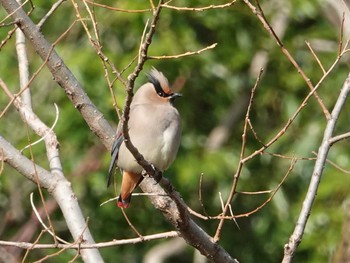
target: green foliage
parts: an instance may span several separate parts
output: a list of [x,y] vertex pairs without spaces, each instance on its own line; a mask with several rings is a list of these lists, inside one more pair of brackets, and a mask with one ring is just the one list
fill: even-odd
[[[249,68],[255,53],[261,50],[266,51],[269,60],[254,98],[250,118],[258,138],[265,144],[278,133],[298,107],[309,91],[307,85],[257,19],[241,1],[231,7],[195,12],[166,9],[162,11],[149,54],[153,56],[174,55],[201,49],[214,43],[219,43],[216,48],[197,55],[169,60],[149,60],[136,83],[137,87],[146,81],[145,73],[153,66],[165,73],[171,83],[179,76],[186,79],[182,98],[176,103],[183,120],[183,138],[178,157],[170,169],[165,173],[190,207],[204,214],[198,196],[200,178],[202,173],[202,202],[209,215],[218,215],[221,211],[219,191],[225,201],[228,196],[239,161],[245,110],[233,127],[228,141],[216,152],[206,149],[206,141],[211,131],[219,124],[231,105],[239,102],[245,94],[249,94],[257,76],[249,76]],[[55,83],[48,71],[44,68],[31,85],[35,112],[50,126],[55,118],[54,102],[61,110],[55,130],[60,144],[65,174],[71,180],[96,242],[135,237],[119,209],[112,202],[100,207],[101,203],[114,195],[114,190],[105,188],[109,157],[109,153],[103,150],[94,156],[90,163],[98,163],[97,169],[93,167],[81,174],[75,174],[79,165],[85,165],[87,152],[100,144],[63,92]],[[294,169],[271,202],[252,216],[237,218],[239,229],[233,221],[226,221],[220,244],[242,262],[278,262],[283,254],[283,247],[292,232],[305,195],[314,164],[313,160],[299,160]],[[340,238],[343,219],[342,203],[348,198],[349,177],[327,164],[307,230],[296,257],[296,262],[328,262]],[[88,95],[110,122],[116,125],[117,118],[101,61],[90,43],[80,22],[76,21],[74,26],[58,44],[56,49],[65,62],[84,87]],[[337,45],[338,33],[320,12],[321,4],[315,1],[293,1],[288,28],[283,43],[315,85],[323,73],[304,42],[322,38]],[[137,54],[146,21],[151,18],[151,12],[129,13],[114,11],[94,6],[103,51],[119,70],[124,69]],[[308,104],[283,136],[266,152],[295,157],[315,157],[312,151],[317,152],[325,125],[324,115],[315,99],[311,98]],[[291,164],[291,160],[263,154],[250,160],[243,169],[237,191],[257,191],[273,189],[279,184]],[[171,230],[170,226],[158,211],[154,210],[147,197],[134,197],[127,213],[134,226],[144,235]],[[1,120],[0,133],[19,149],[38,138],[21,121],[12,106]],[[67,0],[44,24],[41,32],[52,43],[75,22],[76,14],[71,2]],[[15,185],[22,194],[22,201],[36,188],[10,169],[6,169],[0,179],[0,211],[11,210],[9,189]],[[108,248],[101,250],[106,262],[142,262],[143,255],[153,246],[163,241]],[[1,50],[0,76],[15,94],[18,89],[17,66],[13,36]],[[332,107],[349,68],[341,62],[318,91],[328,108]],[[264,202],[270,195],[255,195],[237,194],[232,204],[234,214],[243,214],[253,210]],[[343,167],[349,167],[348,149],[350,144],[344,141],[332,148],[329,158]],[[9,239],[30,216],[31,208],[28,202],[23,201],[23,215],[17,222],[2,233],[2,239]],[[149,1],[103,1],[106,4],[125,9],[149,9]],[[47,12],[54,1],[36,1],[31,18],[37,22]],[[71,239],[58,210],[53,216],[54,225],[58,227],[58,235]],[[250,130],[247,135],[246,156],[262,146]],[[317,52],[326,69],[333,63],[338,53],[337,49],[330,52]],[[33,154],[40,165],[48,167],[44,147],[40,144],[33,147]],[[113,88],[118,106],[122,108],[125,96],[123,86],[117,81]],[[34,50],[28,46],[31,73],[35,72],[43,62],[36,57]],[[214,234],[218,224],[216,220],[196,220],[210,234]],[[213,1],[172,1],[173,5],[200,6],[210,5]],[[348,117],[343,113],[337,127],[339,133],[348,131]],[[168,262],[192,262],[192,251],[186,251],[184,255]],[[56,257],[58,262],[66,262],[75,256],[71,251]],[[93,36],[93,28],[83,4],[78,4]],[[0,98],[1,111],[5,108],[9,100],[2,92]],[[8,27],[1,27],[0,33],[1,40],[7,35]],[[36,251],[31,253],[30,261],[39,258],[43,255]],[[52,242],[48,235],[44,235],[42,242]],[[123,76],[125,80],[131,70],[127,69]],[[6,15],[0,9],[1,18]],[[274,14],[267,14],[269,20]],[[344,112],[349,111],[349,104]]]

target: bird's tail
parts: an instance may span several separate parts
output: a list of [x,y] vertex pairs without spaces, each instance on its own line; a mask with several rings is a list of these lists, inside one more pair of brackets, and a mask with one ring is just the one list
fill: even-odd
[[123,172],[123,176],[122,181],[121,192],[118,198],[118,202],[117,203],[118,207],[125,208],[129,206],[131,198],[131,195],[133,191],[141,182],[143,178],[144,177],[140,174],[124,171]]

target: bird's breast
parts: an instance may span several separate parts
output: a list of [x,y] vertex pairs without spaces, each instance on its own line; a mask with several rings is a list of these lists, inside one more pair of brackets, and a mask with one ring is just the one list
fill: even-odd
[[[154,109],[150,112],[150,108],[145,108],[139,107],[138,109],[134,109],[133,113],[130,117],[129,126],[129,133],[131,141],[134,145],[147,161],[153,164],[158,169],[162,171],[166,170],[174,160],[176,156],[179,147],[181,134],[181,126],[179,114],[175,108],[171,107],[163,109]],[[118,166],[127,171],[138,172],[142,171],[142,169],[137,163],[135,159],[129,151],[128,151],[123,143],[121,146],[118,161]],[[134,118],[137,112],[137,119]]]

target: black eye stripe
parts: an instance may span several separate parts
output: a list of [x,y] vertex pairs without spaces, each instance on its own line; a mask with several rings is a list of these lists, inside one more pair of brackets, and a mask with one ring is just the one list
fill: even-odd
[[165,93],[161,86],[160,82],[155,77],[151,75],[148,75],[149,81],[153,84],[158,95],[162,97],[168,97],[172,95],[170,94]]

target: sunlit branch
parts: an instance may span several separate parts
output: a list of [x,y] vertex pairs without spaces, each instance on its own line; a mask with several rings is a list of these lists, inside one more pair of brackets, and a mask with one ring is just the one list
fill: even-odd
[[326,72],[320,60],[313,49],[311,45],[307,40],[306,43],[312,54],[319,65],[324,75],[325,73],[326,75]]
[[208,10],[213,9],[220,9],[229,7],[233,5],[236,1],[237,0],[234,0],[225,4],[217,5],[212,5],[201,7],[182,7],[169,5],[166,3],[165,2],[162,6],[165,8],[173,9],[179,11],[199,11],[199,12]]
[[303,202],[302,208],[300,212],[299,217],[295,226],[293,233],[290,237],[289,241],[284,247],[284,257],[282,261],[284,263],[290,263],[296,251],[296,250],[302,239],[304,232],[312,207],[314,201],[317,193],[318,188],[327,158],[331,145],[330,140],[334,131],[338,118],[344,106],[346,100],[350,92],[350,74],[349,74],[343,85],[331,114],[331,118],[328,120],[327,125],[325,129],[323,139],[318,152],[316,161],[309,186],[308,190]]
[[50,249],[54,248],[63,249],[78,249],[103,248],[116,246],[121,245],[141,243],[147,241],[155,240],[159,239],[175,237],[179,237],[179,233],[176,231],[170,231],[168,232],[164,232],[157,234],[148,235],[136,238],[128,239],[115,240],[106,242],[101,242],[94,244],[60,244],[62,243],[56,244],[37,244],[25,242],[4,241],[0,241],[0,245],[5,246],[14,246],[19,247],[25,249]]
[[57,2],[53,4],[51,8],[39,22],[37,25],[37,26],[40,30],[44,24],[47,20],[59,7],[63,2],[68,1],[66,0],[58,0]]
[[205,51],[215,48],[217,45],[217,43],[215,43],[211,45],[197,51],[190,51],[180,54],[176,55],[172,55],[154,56],[149,56],[146,58],[151,59],[172,59],[181,58],[186,56],[190,56],[198,54],[200,54]]

